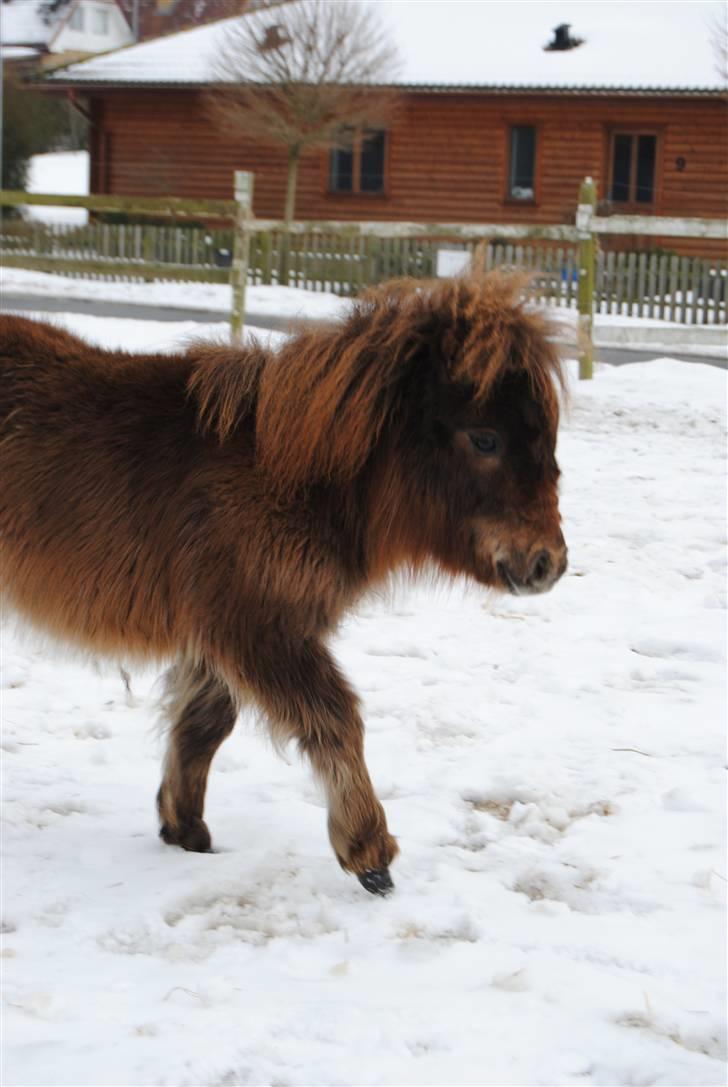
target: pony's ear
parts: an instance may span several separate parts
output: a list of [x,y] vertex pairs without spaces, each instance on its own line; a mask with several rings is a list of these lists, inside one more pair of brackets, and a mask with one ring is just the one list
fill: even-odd
[[328,481],[343,482],[351,479],[361,470],[384,430],[397,413],[402,393],[402,376],[406,373],[423,342],[416,326],[406,319],[408,308],[401,295],[379,291],[364,297],[340,326],[307,329],[290,340],[263,371],[259,393],[256,434],[258,459],[278,492],[291,492],[309,484]]

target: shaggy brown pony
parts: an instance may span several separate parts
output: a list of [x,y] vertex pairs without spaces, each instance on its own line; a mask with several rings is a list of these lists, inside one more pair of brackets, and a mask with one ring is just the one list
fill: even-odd
[[546,591],[567,566],[557,499],[558,360],[546,320],[522,301],[520,282],[491,274],[467,279],[385,285],[366,294],[339,323],[293,334],[279,349],[194,344],[182,355],[136,355],[100,350],[53,326],[17,317],[0,317],[0,575],[5,596],[18,612],[62,639],[112,657],[175,659],[169,678],[169,745],[158,800],[162,839],[191,850],[211,849],[203,808],[209,765],[245,701],[258,704],[279,743],[295,738],[327,792],[329,836],[338,861],[375,894],[392,889],[388,867],[397,851],[365,766],[359,702],[326,646],[327,639],[356,599],[400,566],[416,570],[433,561],[442,571],[513,593]]

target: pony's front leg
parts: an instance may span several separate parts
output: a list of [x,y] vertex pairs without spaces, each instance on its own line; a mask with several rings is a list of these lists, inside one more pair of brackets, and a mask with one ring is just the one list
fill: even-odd
[[328,801],[328,826],[331,843],[341,867],[355,874],[364,887],[372,893],[386,895],[394,888],[387,868],[399,850],[395,839],[389,834],[383,808],[375,795],[364,758],[363,745],[363,726],[356,697],[325,647],[313,638],[294,643],[286,639],[266,640],[267,644],[258,642],[253,658],[246,662],[246,679],[266,712],[274,734],[282,740],[295,739],[311,761],[315,774],[324,786]]

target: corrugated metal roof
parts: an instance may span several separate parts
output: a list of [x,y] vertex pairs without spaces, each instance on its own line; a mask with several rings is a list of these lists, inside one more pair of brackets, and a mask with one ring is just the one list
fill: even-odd
[[[586,87],[582,86],[562,87],[535,85],[457,84],[439,84],[399,83],[388,85],[375,85],[410,93],[446,95],[471,94],[514,95],[533,94],[572,97],[576,96],[611,97],[648,97],[661,96],[724,97],[727,92],[715,87]],[[162,90],[197,90],[213,85],[208,82],[178,81],[166,81],[92,80],[83,80],[83,87],[89,89],[118,89],[134,87]],[[62,70],[45,81],[54,85],[80,87],[81,82],[70,76],[65,78]]]

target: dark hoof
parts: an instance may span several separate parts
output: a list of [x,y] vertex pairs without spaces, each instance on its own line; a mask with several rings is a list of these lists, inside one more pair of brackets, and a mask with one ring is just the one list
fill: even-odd
[[162,824],[159,834],[166,844],[181,846],[184,850],[204,853],[211,852],[211,836],[205,823],[201,820],[195,820],[189,823],[181,825],[177,830],[173,830],[166,824]]
[[367,871],[356,876],[361,884],[369,893],[385,897],[392,893],[395,888],[388,869],[378,869]]

